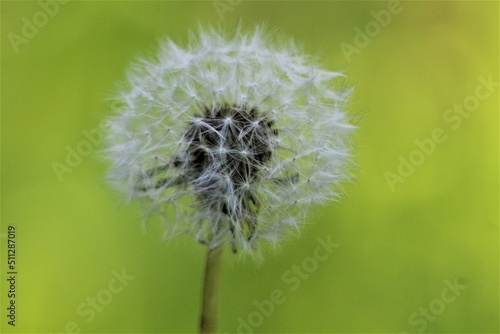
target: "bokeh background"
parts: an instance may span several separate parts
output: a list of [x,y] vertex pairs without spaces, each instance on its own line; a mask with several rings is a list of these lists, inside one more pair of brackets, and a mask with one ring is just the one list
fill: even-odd
[[[327,1],[289,2],[216,0],[195,2],[177,1],[69,1],[65,3],[25,1],[1,1],[1,255],[1,328],[3,333],[101,333],[124,332],[151,333],[197,332],[204,249],[187,236],[170,242],[162,242],[162,229],[159,223],[141,224],[139,204],[126,205],[123,198],[103,182],[106,165],[96,157],[100,138],[89,145],[85,133],[94,131],[114,107],[105,99],[113,95],[117,82],[123,81],[128,64],[139,56],[155,53],[158,40],[167,36],[182,44],[199,22],[232,28],[241,20],[246,27],[263,22],[292,36],[311,54],[316,54],[327,69],[346,71],[355,90],[351,110],[360,127],[356,137],[357,181],[344,186],[347,194],[341,202],[313,209],[299,238],[286,241],[278,252],[268,251],[265,261],[238,260],[226,253],[221,285],[220,331],[230,333],[334,333],[428,332],[495,333],[499,332],[499,91],[499,2],[460,1],[415,2]],[[7,326],[6,235],[9,224],[17,228],[17,326]],[[339,247],[292,290],[285,277],[300,277],[289,271],[313,256],[318,237],[338,243]],[[445,140],[436,144],[431,154],[419,155],[416,141],[428,141],[435,129],[443,129]],[[269,299],[275,289],[282,291],[286,300],[271,311],[260,312],[256,304]],[[69,149],[87,152],[69,166],[66,162]],[[419,162],[412,171],[400,167],[401,159]],[[448,110],[466,103],[471,111],[462,115]],[[59,179],[54,169],[55,162],[70,168]],[[123,283],[112,279],[121,272],[129,277]],[[487,90],[480,78],[495,82]],[[371,36],[361,37],[366,28]],[[448,286],[458,286],[454,293]]]

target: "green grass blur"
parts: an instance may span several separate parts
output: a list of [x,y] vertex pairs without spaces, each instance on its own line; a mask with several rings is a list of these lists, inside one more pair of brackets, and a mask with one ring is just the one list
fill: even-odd
[[[1,333],[103,333],[126,332],[149,333],[185,333],[197,331],[204,249],[189,237],[163,243],[161,226],[154,222],[145,229],[140,222],[140,205],[123,205],[123,199],[103,182],[106,167],[96,156],[97,146],[59,181],[52,163],[64,164],[68,149],[84,148],[85,132],[96,128],[112,107],[105,100],[113,94],[117,82],[124,81],[127,65],[141,55],[155,53],[158,39],[168,36],[182,44],[198,23],[234,27],[241,19],[246,27],[263,22],[292,36],[331,70],[344,69],[355,88],[352,114],[360,120],[356,141],[357,181],[345,186],[347,195],[341,202],[314,209],[299,238],[285,242],[277,253],[269,252],[262,264],[235,260],[227,253],[221,282],[220,332],[286,333],[335,333],[426,332],[497,333],[499,329],[499,85],[499,2],[403,2],[396,8],[386,2],[303,2],[229,1],[205,2],[70,1],[48,9],[54,17],[45,15],[39,2],[30,1],[1,1],[1,288]],[[17,256],[17,326],[7,325],[6,242],[8,225],[16,226]],[[309,266],[320,236],[341,244],[326,260],[320,263],[303,279],[292,271],[294,265]],[[419,162],[402,177],[394,179],[402,160]],[[376,23],[374,13],[395,9],[384,25]],[[283,292],[280,305],[267,303],[275,289]],[[112,278],[123,270],[132,278],[122,284]],[[447,110],[470,102],[463,115]],[[480,78],[491,77],[497,86],[484,87]],[[34,31],[22,27],[35,19],[40,26]],[[435,129],[442,129],[441,143],[432,140]],[[372,36],[365,39],[356,35],[367,28]],[[422,152],[416,142],[427,143],[428,154]],[[459,284],[463,290],[449,291],[448,285]],[[478,90],[484,98],[473,100]],[[255,304],[268,306],[263,312]]]

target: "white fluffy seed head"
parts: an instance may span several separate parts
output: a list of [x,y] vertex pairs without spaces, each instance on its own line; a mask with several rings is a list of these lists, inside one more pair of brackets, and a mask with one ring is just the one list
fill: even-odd
[[110,131],[106,139],[106,154],[112,164],[108,175],[110,182],[133,198],[143,199],[148,205],[148,213],[159,212],[166,217],[168,212],[176,212],[166,223],[166,235],[189,232],[210,246],[231,245],[234,250],[253,251],[258,240],[275,242],[288,231],[296,230],[310,205],[339,198],[339,183],[349,177],[350,135],[354,127],[347,122],[344,110],[349,93],[344,87],[345,77],[342,73],[328,71],[317,66],[312,58],[302,54],[292,42],[276,40],[259,27],[247,34],[240,27],[230,37],[210,27],[191,35],[188,47],[182,47],[169,40],[163,43],[156,58],[137,61],[128,74],[128,86],[120,91],[118,98],[122,106],[109,120]]

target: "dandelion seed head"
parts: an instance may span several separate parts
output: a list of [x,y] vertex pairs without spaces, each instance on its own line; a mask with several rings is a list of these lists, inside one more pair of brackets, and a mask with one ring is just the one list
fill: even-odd
[[350,135],[354,128],[348,121],[344,110],[350,91],[342,87],[346,77],[341,73],[328,71],[316,65],[313,58],[303,54],[293,42],[276,40],[260,27],[246,34],[240,27],[231,37],[215,29],[208,28],[192,34],[187,47],[182,47],[169,40],[163,43],[155,59],[142,59],[133,65],[128,74],[128,84],[117,97],[122,107],[109,119],[110,131],[106,139],[106,153],[111,163],[108,179],[131,198],[144,199],[148,214],[175,212],[175,218],[166,221],[166,235],[188,232],[209,246],[230,245],[234,249],[252,251],[259,241],[276,242],[284,235],[297,230],[310,205],[339,198],[339,184],[349,178]]

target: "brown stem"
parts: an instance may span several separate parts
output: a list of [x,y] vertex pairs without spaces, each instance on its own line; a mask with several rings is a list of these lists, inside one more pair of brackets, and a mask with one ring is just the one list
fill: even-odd
[[205,273],[203,290],[202,311],[200,325],[200,333],[216,333],[218,300],[218,290],[219,276],[221,265],[221,259],[223,251],[221,247],[216,247],[212,249],[208,245],[205,266]]

